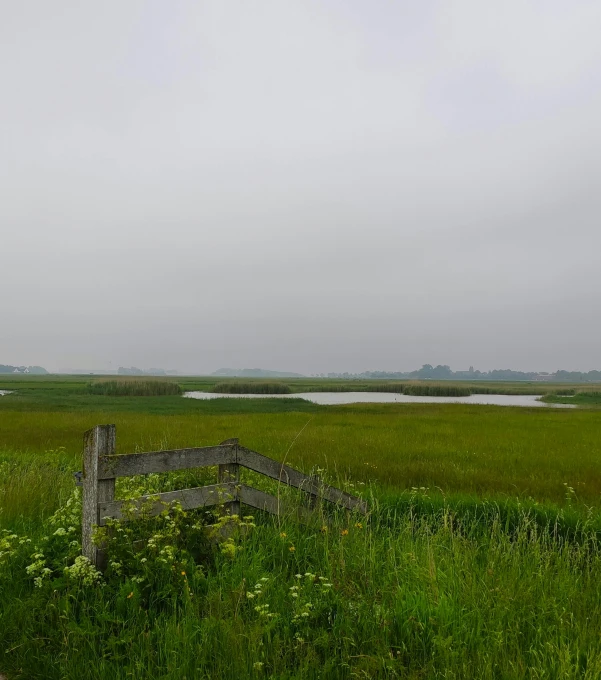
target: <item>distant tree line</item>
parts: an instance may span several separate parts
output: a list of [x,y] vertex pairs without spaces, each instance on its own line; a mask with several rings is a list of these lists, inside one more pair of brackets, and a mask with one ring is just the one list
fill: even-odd
[[119,367],[117,371],[118,375],[131,376],[158,376],[177,375],[177,371],[173,370],[165,370],[160,368],[140,369],[136,367]]
[[501,381],[528,381],[539,380],[574,382],[601,382],[601,371],[597,370],[586,372],[579,372],[560,370],[554,373],[525,372],[508,369],[497,369],[486,372],[475,370],[471,366],[468,371],[452,371],[448,365],[441,365],[433,366],[425,363],[420,369],[409,372],[369,371],[361,373],[334,373],[322,374],[322,377],[345,379],[395,379],[436,380],[478,380]]
[[21,373],[42,374],[46,374],[49,372],[41,366],[20,366],[4,365],[0,364],[0,374],[13,373]]

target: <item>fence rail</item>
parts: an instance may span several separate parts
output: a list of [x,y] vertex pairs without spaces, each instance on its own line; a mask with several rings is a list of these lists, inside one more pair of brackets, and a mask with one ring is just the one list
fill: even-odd
[[[103,568],[106,557],[101,549],[92,540],[94,526],[103,526],[109,518],[125,520],[142,507],[151,514],[159,514],[167,504],[177,501],[186,509],[223,505],[229,514],[239,514],[241,504],[278,515],[283,513],[295,515],[301,520],[308,519],[318,499],[364,514],[367,510],[365,501],[324,483],[318,477],[307,475],[293,468],[240,445],[237,439],[230,439],[215,446],[169,450],[130,454],[115,454],[116,440],[116,429],[114,425],[99,425],[85,433],[82,480],[83,492],[82,533],[82,553],[99,568]],[[115,483],[117,478],[143,474],[166,472],[208,466],[218,466],[218,484],[162,493],[125,501],[115,500]],[[240,483],[240,467],[244,467],[284,484],[301,490],[307,494],[309,508],[299,505],[291,506],[272,495]]]

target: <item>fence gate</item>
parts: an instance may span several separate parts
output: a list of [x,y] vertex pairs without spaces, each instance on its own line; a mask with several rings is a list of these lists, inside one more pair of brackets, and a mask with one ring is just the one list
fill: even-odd
[[[152,498],[150,514],[160,514],[168,503],[179,501],[184,509],[224,505],[229,514],[240,514],[241,503],[276,515],[284,513],[294,514],[300,519],[307,519],[312,515],[311,508],[321,499],[344,508],[365,514],[367,510],[365,501],[324,483],[317,477],[307,475],[293,468],[240,445],[237,439],[229,439],[215,446],[116,455],[116,425],[99,425],[84,433],[83,473],[79,474],[83,488],[82,533],[82,554],[100,569],[104,567],[105,555],[92,541],[94,526],[103,526],[108,518],[128,520],[121,508],[144,507],[146,512]],[[116,478],[151,473],[158,473],[218,465],[218,479],[216,484],[167,492],[125,501],[115,500],[115,484]],[[241,483],[239,474],[241,466],[306,492],[309,507],[287,505],[277,497]]]

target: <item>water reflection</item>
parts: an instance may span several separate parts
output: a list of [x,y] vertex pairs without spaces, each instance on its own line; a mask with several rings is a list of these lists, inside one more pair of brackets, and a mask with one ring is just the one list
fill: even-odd
[[334,405],[358,403],[449,403],[528,407],[575,408],[575,405],[561,404],[549,404],[539,401],[540,395],[502,395],[488,394],[484,395],[476,394],[464,397],[435,397],[406,395],[394,393],[372,392],[316,392],[289,394],[219,394],[194,391],[185,393],[184,397],[196,399],[239,398],[298,398],[322,405]]

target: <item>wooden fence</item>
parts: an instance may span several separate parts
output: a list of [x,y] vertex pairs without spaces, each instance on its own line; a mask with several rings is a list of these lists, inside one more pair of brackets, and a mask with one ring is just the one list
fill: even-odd
[[[83,495],[82,526],[82,553],[101,569],[106,557],[92,539],[94,527],[105,525],[107,517],[127,521],[122,509],[145,505],[145,512],[150,505],[150,514],[158,514],[165,509],[165,504],[177,501],[186,509],[223,505],[229,514],[240,514],[241,503],[277,515],[286,512],[296,514],[301,520],[309,517],[319,498],[346,509],[365,513],[367,508],[364,501],[341,490],[324,484],[317,476],[310,476],[240,445],[237,439],[229,439],[215,446],[115,455],[116,429],[114,425],[98,425],[85,433],[82,477]],[[159,473],[207,466],[218,466],[217,484],[162,493],[125,501],[115,500],[115,478],[152,473]],[[300,506],[288,507],[277,497],[240,483],[240,466],[306,492],[309,508]]]

